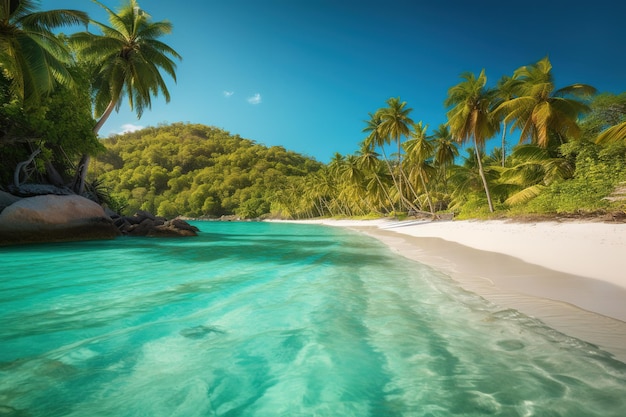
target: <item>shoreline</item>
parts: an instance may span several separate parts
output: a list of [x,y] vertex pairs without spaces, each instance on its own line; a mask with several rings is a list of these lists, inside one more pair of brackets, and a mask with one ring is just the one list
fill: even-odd
[[519,223],[500,221],[435,221],[351,220],[320,219],[294,222],[344,227],[377,239],[398,254],[427,265],[448,275],[461,287],[505,308],[513,308],[529,316],[540,319],[547,325],[563,333],[599,346],[626,364],[626,234],[626,224],[612,224],[588,222],[553,222]]

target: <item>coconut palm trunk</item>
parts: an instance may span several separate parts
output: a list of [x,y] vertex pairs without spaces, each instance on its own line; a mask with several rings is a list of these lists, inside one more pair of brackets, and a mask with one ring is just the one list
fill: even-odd
[[[173,49],[157,39],[172,32],[172,24],[167,21],[153,22],[148,14],[139,7],[137,0],[128,0],[115,12],[97,0],[92,0],[108,13],[110,26],[94,21],[90,22],[100,29],[103,34],[98,36],[88,32],[82,32],[72,35],[70,40],[79,58],[91,64],[95,70],[92,86],[95,92],[95,115],[100,118],[94,127],[94,132],[98,133],[111,114],[119,105],[124,96],[128,99],[130,107],[140,118],[146,108],[151,108],[152,95],[163,94],[166,102],[170,101],[170,95],[160,71],[164,71],[176,82],[175,65],[174,59],[181,59],[180,55]],[[85,182],[91,156],[84,154],[78,165],[73,185],[74,190],[79,193],[84,192]]]
[[506,123],[504,120],[502,123],[502,139],[501,144],[502,142],[501,156],[502,160],[501,161],[501,165],[504,169],[505,165],[506,157]]
[[483,169],[482,160],[476,139],[474,137],[474,147],[476,155],[478,165],[479,169],[479,174],[482,180],[490,212],[494,213],[494,209],[490,192],[487,180]]
[[480,149],[484,148],[485,141],[494,135],[500,127],[489,108],[494,99],[494,92],[485,88],[487,80],[484,69],[477,78],[473,73],[464,73],[460,76],[464,81],[449,89],[445,105],[452,108],[448,111],[448,125],[452,134],[460,143],[472,139],[474,144],[479,170],[479,174],[482,180],[488,202],[490,212],[494,211],[490,192],[480,156]]
[[[84,193],[85,189],[86,179],[90,162],[90,155],[86,153],[82,155],[76,170],[75,176],[72,185],[73,191],[80,195]],[[94,127],[93,132],[97,135],[104,124],[112,113],[116,105],[116,101],[111,101]]]
[[427,201],[431,214],[435,214],[434,207],[432,201],[424,176],[423,172],[420,169],[419,176],[420,180],[424,189]]

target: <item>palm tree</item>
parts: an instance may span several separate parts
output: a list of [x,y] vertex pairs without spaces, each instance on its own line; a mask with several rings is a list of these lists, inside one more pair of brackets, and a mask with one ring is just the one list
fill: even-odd
[[360,148],[357,152],[358,158],[358,163],[361,170],[367,174],[371,174],[373,178],[376,182],[376,186],[371,185],[367,187],[368,191],[375,190],[375,194],[383,193],[385,197],[389,202],[392,210],[393,210],[393,202],[387,191],[387,187],[382,183],[380,172],[380,162],[378,158],[379,155],[374,151],[374,146],[366,141],[361,143]]
[[402,201],[406,201],[402,188],[402,179],[404,175],[402,164],[402,153],[401,140],[403,136],[408,137],[410,133],[410,127],[414,122],[409,116],[413,109],[406,107],[407,102],[401,102],[399,97],[392,97],[387,100],[387,107],[380,109],[379,113],[380,123],[378,126],[380,136],[384,139],[385,143],[396,142],[398,151],[397,160],[397,167],[399,171],[397,182],[398,191]]
[[363,206],[367,207],[371,209],[371,205],[367,201],[365,177],[364,172],[360,169],[358,157],[354,155],[348,155],[345,159],[345,161],[341,168],[341,179],[342,189],[340,194],[346,201],[348,206],[357,210],[362,214],[366,214],[366,211]]
[[13,93],[22,100],[26,107],[38,103],[41,96],[50,93],[56,84],[71,85],[72,77],[67,68],[72,59],[68,49],[61,38],[56,36],[51,30],[61,27],[88,23],[88,17],[86,13],[75,10],[66,10],[36,11],[39,2],[32,0],[0,0],[0,68],[4,77],[10,81],[10,87]]
[[434,208],[427,184],[430,179],[430,173],[434,168],[427,162],[434,157],[434,146],[428,139],[426,132],[427,128],[421,121],[413,125],[413,129],[410,135],[410,139],[404,143],[404,147],[407,153],[407,161],[409,161],[413,172],[417,173],[426,197],[430,209],[430,213],[434,215]]
[[589,107],[579,99],[588,97],[596,92],[595,88],[585,84],[574,84],[555,90],[555,86],[552,73],[552,66],[547,56],[533,65],[521,67],[514,72],[513,77],[518,83],[515,87],[516,97],[506,101],[498,106],[496,113],[504,112],[504,120],[507,124],[512,122],[511,129],[521,129],[520,141],[528,140],[544,148],[549,147],[551,134],[555,134],[560,143],[564,142],[568,136],[575,138],[580,137],[580,129],[577,123],[578,116],[589,111]]
[[497,132],[498,128],[490,109],[494,93],[485,87],[487,78],[483,69],[477,78],[473,73],[462,73],[461,78],[465,80],[449,89],[447,98],[444,103],[446,107],[452,107],[447,113],[448,125],[453,136],[458,142],[465,143],[472,139],[476,154],[480,177],[481,177],[488,202],[490,212],[494,211],[490,192],[481,161],[480,151],[484,149],[485,142]]
[[478,166],[477,159],[483,157],[483,152],[476,153],[473,147],[465,148],[466,156],[462,156],[459,164],[455,164],[450,167],[449,181],[452,187],[451,198],[451,205],[449,208],[453,209],[458,208],[466,202],[468,197],[474,193],[484,188],[483,182],[481,176],[478,171]]
[[372,149],[377,146],[381,148],[381,151],[390,176],[396,189],[400,188],[394,174],[393,169],[385,151],[385,145],[389,144],[389,137],[383,135],[380,126],[382,122],[382,109],[380,109],[374,113],[369,113],[370,119],[365,120],[366,126],[362,131],[370,134],[365,138],[364,145]]
[[[514,78],[507,76],[503,76],[498,82],[496,88],[496,101],[494,107],[496,107],[503,103],[512,99],[515,97],[515,92],[521,82]],[[501,122],[502,137],[501,142],[501,166],[504,167],[506,160],[506,134],[507,126],[506,117],[503,116]]]
[[500,183],[507,185],[511,192],[504,204],[513,205],[523,203],[535,197],[548,186],[556,181],[573,177],[575,169],[574,164],[566,158],[560,157],[553,157],[548,150],[533,144],[525,144],[516,147],[510,157],[510,166],[504,169],[500,177]]
[[[140,118],[146,108],[150,110],[152,96],[158,96],[161,92],[168,103],[171,95],[161,74],[162,70],[176,82],[176,65],[173,59],[181,59],[180,55],[173,49],[157,39],[172,32],[172,24],[168,21],[153,22],[148,14],[140,8],[136,0],[130,0],[116,13],[98,1],[92,0],[108,12],[110,26],[97,22],[91,22],[102,31],[102,35],[97,35],[87,32],[78,33],[72,36],[72,43],[80,58],[94,66],[95,70],[93,85],[95,96],[95,116],[100,118],[93,129],[96,134],[114,110],[118,110],[124,97],[128,99],[130,107]],[[80,160],[75,187],[78,192],[82,192],[90,156],[86,154]]]
[[336,180],[340,177],[343,165],[345,164],[345,158],[340,152],[335,152],[331,160],[328,165],[329,173],[333,175],[334,179]]
[[459,151],[447,125],[441,124],[439,128],[435,129],[432,136],[435,142],[435,151],[434,160],[436,165],[442,169],[444,179],[446,176],[446,171],[449,166],[453,165],[456,157],[459,156]]

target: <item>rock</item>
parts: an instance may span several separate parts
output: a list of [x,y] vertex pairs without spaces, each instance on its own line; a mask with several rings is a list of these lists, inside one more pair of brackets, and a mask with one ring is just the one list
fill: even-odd
[[239,217],[235,215],[222,215],[220,218],[221,221],[237,221],[241,220],[240,217]]
[[13,186],[9,187],[10,191],[20,196],[27,197],[43,195],[76,195],[72,190],[67,187],[59,187],[54,185],[46,184],[23,184],[18,187]]
[[198,232],[200,230],[196,227],[191,225],[185,221],[181,219],[177,218],[174,219],[170,221],[171,226],[177,229],[190,231],[194,232]]
[[22,199],[22,198],[0,190],[0,212],[1,212],[7,207]]
[[0,214],[0,245],[5,245],[29,243],[105,239],[112,239],[120,234],[110,217],[106,215],[102,207],[89,199],[75,195],[60,196],[56,195],[44,195],[34,197],[24,198],[6,207]]
[[185,221],[177,218],[169,221],[165,218],[156,216],[144,211],[139,211],[132,216],[114,220],[116,225],[119,227],[120,232],[125,235],[133,236],[164,237],[197,236],[198,229]]
[[156,216],[149,212],[142,210],[137,211],[134,216],[140,218],[154,220],[156,219]]

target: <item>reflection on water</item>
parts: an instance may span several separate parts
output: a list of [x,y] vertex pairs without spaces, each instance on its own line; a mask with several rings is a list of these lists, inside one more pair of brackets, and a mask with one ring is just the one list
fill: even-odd
[[626,365],[592,345],[560,333],[516,311],[500,308],[456,287],[446,276],[393,254],[378,242],[355,233],[320,226],[258,223],[198,223],[203,232],[197,239],[119,239],[115,241],[4,248],[0,299],[0,415],[19,416],[475,416],[626,416]]

